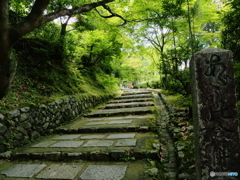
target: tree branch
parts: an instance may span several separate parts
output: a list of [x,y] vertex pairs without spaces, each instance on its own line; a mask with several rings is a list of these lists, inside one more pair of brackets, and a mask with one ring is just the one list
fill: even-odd
[[43,16],[43,13],[50,1],[51,0],[36,0],[33,7],[31,12],[24,21],[11,29],[11,33],[10,35],[12,44],[14,43],[20,38],[24,35],[30,32],[36,28],[59,17],[69,15],[67,16],[72,16],[78,14],[91,11],[93,9],[99,6],[102,6],[108,3],[115,1],[116,0],[103,0],[101,1],[88,4],[78,7],[70,9],[63,9]]
[[111,8],[105,4],[101,6],[108,11],[111,15],[107,16],[102,15],[95,7],[96,12],[102,17],[104,18],[108,18],[117,17],[124,21],[122,24],[121,24],[117,26],[122,26],[128,23],[129,22],[141,22],[149,20],[159,19],[157,18],[150,18],[142,19],[128,20],[121,16],[122,15],[117,14],[111,10]]

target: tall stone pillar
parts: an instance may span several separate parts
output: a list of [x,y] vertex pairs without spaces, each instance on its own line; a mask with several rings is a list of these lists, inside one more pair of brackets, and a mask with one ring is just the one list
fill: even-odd
[[233,177],[229,178],[226,174],[220,174],[217,172],[237,172],[239,176],[235,179],[240,179],[239,141],[238,120],[238,116],[236,102],[236,96],[234,79],[232,55],[231,51],[220,49],[209,48],[198,52],[192,57],[190,70],[191,72],[191,81],[193,101],[193,115],[195,139],[197,180],[220,179],[232,179]]

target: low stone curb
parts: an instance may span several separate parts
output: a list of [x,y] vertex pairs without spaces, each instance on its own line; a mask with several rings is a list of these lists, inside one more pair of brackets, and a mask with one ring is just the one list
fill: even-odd
[[158,130],[158,128],[157,127],[141,126],[142,127],[136,126],[129,126],[127,127],[112,127],[106,128],[98,127],[80,128],[76,129],[70,128],[60,128],[55,130],[55,133],[61,134],[70,134],[87,133],[100,133],[117,132],[149,132],[149,131],[153,132],[157,132]]
[[87,152],[60,152],[56,151],[54,152],[34,153],[12,153],[10,158],[9,156],[8,159],[15,160],[37,160],[58,161],[67,161],[77,160],[98,161],[124,161],[132,159],[137,160],[148,159],[159,159],[158,156],[158,150],[142,150],[144,151],[138,150],[128,150],[130,151],[125,150],[121,150],[115,149],[117,150],[108,150],[110,151],[103,150]]

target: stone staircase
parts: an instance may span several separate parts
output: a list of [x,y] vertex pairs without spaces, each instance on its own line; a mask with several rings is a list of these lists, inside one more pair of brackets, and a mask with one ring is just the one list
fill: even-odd
[[17,150],[12,156],[13,162],[6,162],[0,161],[0,179],[8,180],[13,178],[17,180],[30,179],[63,180],[67,179],[72,180],[129,180],[143,180],[158,179],[158,170],[156,166],[159,160],[159,141],[157,124],[157,120],[154,112],[156,108],[154,100],[153,92],[149,91],[131,90],[123,94],[107,104],[88,114],[84,117],[57,129],[55,134],[43,138],[36,142]]

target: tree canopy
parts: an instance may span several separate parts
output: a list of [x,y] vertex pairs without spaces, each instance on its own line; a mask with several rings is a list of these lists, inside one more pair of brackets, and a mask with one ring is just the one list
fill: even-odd
[[[64,67],[70,69],[76,73],[85,71],[96,67],[100,68],[103,72],[112,77],[119,78],[118,83],[134,81],[135,83],[146,82],[157,81],[158,88],[165,88],[182,94],[186,96],[190,94],[189,85],[190,81],[189,74],[189,62],[192,55],[203,48],[213,47],[218,48],[226,48],[232,50],[237,60],[238,44],[238,19],[239,0],[228,1],[230,2],[210,0],[166,0],[156,1],[152,0],[148,1],[144,0],[84,0],[80,1],[76,0],[27,0],[25,1],[13,0],[0,1],[0,54],[1,58],[0,65],[0,98],[4,97],[8,90],[16,71],[17,58],[16,54],[12,50],[13,45],[21,38],[37,38],[58,44],[61,56],[59,60]],[[60,21],[56,22],[59,17]]]

